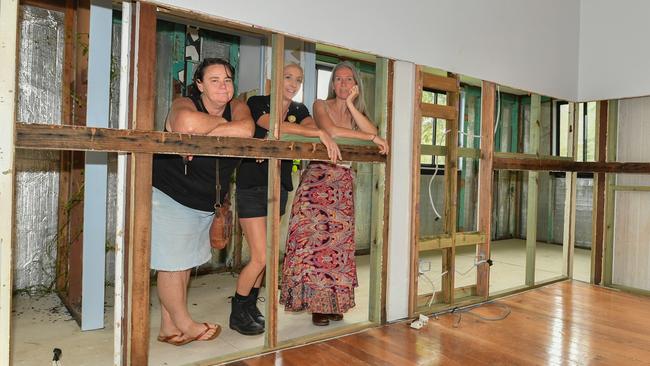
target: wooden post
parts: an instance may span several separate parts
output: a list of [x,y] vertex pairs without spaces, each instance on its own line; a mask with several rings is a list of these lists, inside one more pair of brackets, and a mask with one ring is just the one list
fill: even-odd
[[3,71],[0,75],[0,114],[3,118],[3,131],[0,135],[0,217],[3,217],[0,221],[0,365],[11,365],[11,324],[13,255],[12,250],[14,239],[14,208],[15,152],[15,132],[17,77],[16,69],[18,36],[17,34],[19,1],[15,0],[3,0],[0,4],[0,58],[4,61]]
[[[490,255],[492,210],[493,178],[494,136],[493,132],[495,120],[495,84],[490,82],[484,81],[482,85],[481,100],[481,154],[479,170],[479,185],[478,190],[479,194],[478,213],[478,231],[485,235],[485,239],[482,244],[477,245],[477,258],[479,261],[489,259]],[[490,271],[488,263],[481,263],[477,269],[477,295],[486,298],[489,296],[489,275]]]
[[[446,135],[446,143],[447,153],[445,161],[445,233],[451,236],[452,242],[452,246],[442,250],[442,270],[444,274],[442,277],[442,285],[443,301],[449,304],[453,304],[454,300],[455,276],[455,237],[457,229],[457,205],[458,197],[457,193],[458,179],[458,129],[459,131],[458,116],[458,112],[455,119],[446,119],[446,128],[448,132]],[[458,92],[447,92],[447,106],[451,107],[458,111],[460,99]],[[459,81],[457,75],[449,74],[449,78],[455,78],[459,90]]]
[[[603,255],[603,273],[602,284],[608,286],[612,286],[613,254],[614,228],[615,202],[615,195],[614,186],[616,183],[616,173],[608,173],[606,177],[605,229],[605,239]],[[606,155],[607,162],[616,162],[617,158],[618,122],[618,101],[613,100],[608,102],[607,144],[606,151]]]
[[[266,285],[267,293],[265,347],[272,348],[277,347],[278,339],[277,327],[278,289],[279,252],[280,230],[280,167],[281,159],[271,158],[268,165],[268,202],[266,260]],[[273,34],[271,43],[272,47],[271,104],[269,133],[268,138],[272,140],[278,140],[280,136],[280,127],[282,119],[283,83],[284,53],[284,36],[279,34]]]
[[419,266],[419,223],[420,170],[421,138],[422,110],[421,109],[423,78],[422,66],[416,65],[415,70],[414,112],[413,123],[412,169],[411,167],[412,176],[411,197],[412,195],[411,208],[411,242],[410,285],[408,309],[409,317],[413,317],[417,309]]
[[[566,189],[565,198],[564,223],[563,246],[563,276],[571,278],[573,273],[573,258],[575,239],[576,188],[577,176],[577,172],[566,172],[565,189]],[[577,103],[570,103],[569,110],[569,120],[571,124],[569,129],[568,140],[568,151],[573,161],[577,161],[578,123],[579,116]]]
[[[83,227],[83,207],[85,152],[74,151],[69,153],[62,153],[58,217],[60,238],[57,253],[57,265],[60,291],[59,295],[75,320],[81,325],[82,267],[83,243],[82,233]],[[71,1],[67,0],[65,18],[66,35],[62,105],[63,123],[79,126],[85,126],[86,121],[88,62],[88,50],[90,19],[90,0]]]
[[[537,234],[537,217],[538,195],[538,177],[539,173],[535,171],[528,171],[528,189],[527,212],[527,219],[526,223],[527,227],[526,242],[526,275],[525,284],[528,286],[533,286],[535,282],[535,265]],[[530,153],[538,156],[539,150],[540,137],[541,107],[541,96],[536,94],[531,94],[530,121]]]
[[[591,278],[590,282],[593,284],[600,284],[602,280],[603,266],[603,256],[605,228],[605,205],[606,173],[594,173],[592,197],[593,195],[592,216],[592,239]],[[608,101],[597,101],[596,126],[596,161],[602,163],[606,162],[607,154]]]
[[[130,188],[129,241],[131,248],[129,255],[128,297],[130,305],[130,333],[128,339],[129,345],[127,349],[129,365],[148,365],[150,291],[151,213],[152,181],[152,153],[133,153],[131,159],[131,166],[129,184]],[[155,74],[150,70],[155,70],[156,60],[156,6],[148,3],[138,2],[136,6],[135,49],[133,53],[135,59],[134,82],[137,86],[133,95],[134,120],[133,127],[137,130],[152,130],[154,126],[155,100]]]
[[[385,283],[382,276],[385,272],[383,249],[384,245],[384,231],[385,223],[384,218],[386,193],[385,188],[386,180],[385,168],[378,164],[372,164],[372,187],[373,187],[371,204],[372,208],[371,219],[370,268],[369,309],[369,320],[376,323],[381,323],[384,312],[382,297],[384,290]],[[378,133],[383,136],[387,136],[388,96],[388,91],[390,80],[388,59],[378,57],[376,61],[375,76],[375,101],[374,120],[378,127]]]

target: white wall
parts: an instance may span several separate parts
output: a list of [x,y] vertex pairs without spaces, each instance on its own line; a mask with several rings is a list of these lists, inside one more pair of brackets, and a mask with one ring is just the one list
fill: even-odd
[[209,2],[197,0],[160,0],[161,3],[259,26],[296,36],[428,66],[436,67],[546,95],[572,100],[577,97],[578,42],[580,11],[580,0],[438,0],[432,1],[404,0],[400,1],[374,0],[305,2],[298,0],[252,0],[244,2]]
[[411,170],[412,162],[413,126],[415,75],[415,64],[397,61],[394,65],[393,108],[393,120],[391,150],[390,157],[391,161],[390,194],[390,212],[388,250],[387,300],[386,309],[388,322],[408,317],[409,282],[410,264],[410,232],[411,214],[410,205],[412,201],[411,185],[413,176]]
[[650,73],[647,68],[650,63],[650,45],[648,41],[650,34],[650,0],[581,0],[580,24],[579,89],[579,101],[598,100],[650,95]]

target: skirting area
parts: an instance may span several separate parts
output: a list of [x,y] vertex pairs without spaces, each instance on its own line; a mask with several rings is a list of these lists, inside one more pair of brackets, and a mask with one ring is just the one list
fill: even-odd
[[[402,322],[323,342],[278,352],[229,364],[238,366],[289,365],[436,365],[634,365],[650,364],[650,298],[634,295],[574,281],[564,281],[498,300],[499,304],[506,304],[512,311],[506,319],[498,321],[484,321],[471,314],[447,314],[431,320],[420,331],[409,328],[408,323]],[[488,304],[480,308],[474,309],[472,313],[490,317],[502,313],[502,308]]]

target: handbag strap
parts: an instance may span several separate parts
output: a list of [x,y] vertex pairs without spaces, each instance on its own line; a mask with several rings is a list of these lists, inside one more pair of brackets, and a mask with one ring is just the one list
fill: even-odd
[[214,206],[216,216],[218,214],[219,209],[222,205],[220,196],[221,194],[221,190],[219,166],[219,158],[215,158],[216,163],[215,161],[216,172],[215,170],[216,182],[215,186],[216,192],[216,198]]

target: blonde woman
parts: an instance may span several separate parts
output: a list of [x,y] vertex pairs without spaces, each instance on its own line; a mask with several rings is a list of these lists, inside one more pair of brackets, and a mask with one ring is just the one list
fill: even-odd
[[[353,176],[349,163],[311,162],[303,174],[292,207],[283,268],[280,301],[289,312],[306,310],[312,313],[313,325],[326,326],[331,321],[343,320],[343,314],[355,306],[354,288],[358,286],[355,261]],[[387,154],[389,149],[385,140],[377,135],[377,129],[366,114],[362,82],[354,65],[349,62],[342,62],[334,67],[330,81],[327,100],[317,100],[313,106],[315,121],[318,127],[326,131],[330,136],[351,138],[374,142],[379,148],[380,154]]]
[[[237,196],[238,214],[246,241],[250,246],[251,258],[238,277],[236,292],[232,300],[232,309],[229,321],[231,328],[245,335],[261,334],[264,330],[265,321],[256,304],[265,267],[267,199],[268,181],[268,160],[244,159],[237,172]],[[306,106],[292,100],[301,88],[303,77],[303,69],[295,64],[288,64],[283,71],[283,94],[282,111],[283,121],[280,127],[282,132],[310,137],[318,137],[325,146],[332,161],[340,160],[339,148],[326,131],[318,129]],[[247,103],[256,122],[254,138],[265,138],[269,129],[270,95],[250,97]],[[280,205],[281,215],[284,214],[289,190],[293,190],[291,174],[292,164],[291,160],[283,160],[281,164],[281,201]]]

